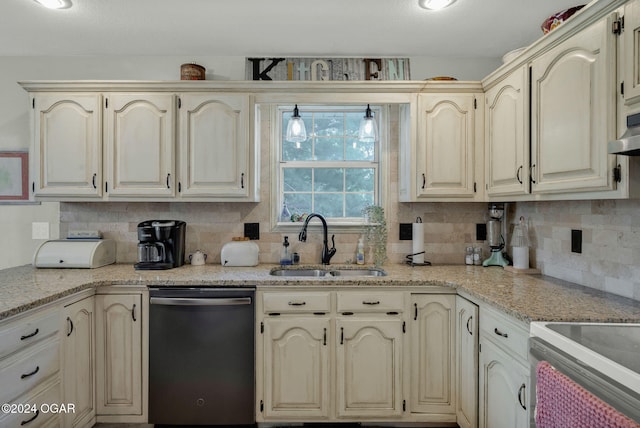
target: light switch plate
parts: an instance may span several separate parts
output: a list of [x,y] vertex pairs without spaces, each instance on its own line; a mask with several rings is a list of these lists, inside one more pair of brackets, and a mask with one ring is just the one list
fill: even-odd
[[46,240],[50,238],[50,230],[48,222],[32,222],[32,239],[41,240]]

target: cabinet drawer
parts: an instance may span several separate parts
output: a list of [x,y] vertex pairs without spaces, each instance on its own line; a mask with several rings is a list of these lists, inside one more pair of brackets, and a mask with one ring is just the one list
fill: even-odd
[[337,292],[337,309],[338,313],[349,312],[403,312],[405,307],[405,294],[402,292]]
[[55,339],[34,346],[25,351],[5,360],[0,367],[0,399],[0,403],[5,403],[25,393],[50,376],[59,371],[60,363],[59,340]]
[[331,292],[296,292],[292,293],[280,292],[263,293],[263,307],[265,313],[290,313],[329,312],[331,309]]
[[28,317],[23,318],[0,326],[0,359],[27,346],[51,335],[57,332],[59,328],[60,319],[59,310],[40,312]]
[[[45,389],[31,396],[27,396],[12,401],[10,404],[15,404],[18,411],[18,405],[26,405],[29,407],[28,412],[11,412],[4,415],[4,417],[0,417],[0,426],[4,428],[27,428],[57,426],[61,426],[60,419],[61,414],[54,411],[60,412],[60,408],[50,408],[51,404],[60,405],[62,402],[61,385],[58,379],[56,382]],[[25,410],[21,407],[19,410]],[[71,411],[71,407],[67,410]]]
[[482,307],[480,308],[480,330],[482,335],[490,339],[495,343],[502,347],[503,349],[512,353],[526,362],[528,359],[528,331],[518,325],[506,316]]

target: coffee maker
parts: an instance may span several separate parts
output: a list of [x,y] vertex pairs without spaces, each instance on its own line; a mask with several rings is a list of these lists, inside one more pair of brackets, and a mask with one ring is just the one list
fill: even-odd
[[148,220],[138,224],[137,228],[138,236],[138,262],[134,266],[136,270],[159,270],[175,268],[184,265],[186,223],[184,221],[170,220]]

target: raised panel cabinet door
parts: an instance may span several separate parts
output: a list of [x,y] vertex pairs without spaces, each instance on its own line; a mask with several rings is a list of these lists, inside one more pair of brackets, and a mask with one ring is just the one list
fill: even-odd
[[490,341],[486,340],[482,344],[480,356],[480,401],[479,405],[480,413],[480,428],[525,428],[529,426],[528,413],[526,406],[527,400],[527,389],[528,379],[524,374],[525,368],[522,367]]
[[110,197],[133,196],[138,198],[151,197],[171,197],[176,194],[175,159],[175,97],[171,94],[114,94],[105,97],[105,127],[104,131],[106,147],[107,175],[106,191]]
[[402,371],[403,321],[397,318],[389,319],[372,318],[348,319],[341,318],[336,320],[337,417],[365,417],[388,418],[401,416],[403,412]]
[[457,342],[456,349],[456,410],[457,422],[460,428],[476,428],[478,424],[478,330],[478,306],[462,297],[456,295],[456,338]]
[[419,107],[417,153],[417,197],[451,197],[472,198],[474,194],[474,183],[475,117],[474,106],[475,94],[425,94],[419,96],[418,103]]
[[102,120],[101,98],[100,94],[40,94],[36,93],[34,97],[34,137],[32,155],[33,192],[36,197],[41,196],[80,198],[102,198],[102,136],[101,132]]
[[640,0],[633,0],[624,5],[624,30],[622,34],[623,39],[624,71],[624,97],[627,104],[634,104],[640,100]]
[[141,294],[109,294],[111,295],[96,295],[96,325],[97,415],[142,415],[142,331]]
[[612,173],[616,156],[607,154],[607,142],[615,138],[616,113],[615,94],[616,59],[615,38],[611,31],[611,17],[596,22],[532,62],[532,104],[531,147],[532,193],[571,192],[613,189]]
[[329,391],[330,385],[329,362],[329,319],[325,317],[311,317],[298,316],[291,318],[271,319],[267,318],[264,322],[264,419],[325,419],[329,417]]
[[410,408],[412,413],[428,413],[447,414],[451,415],[451,420],[455,421],[455,348],[455,295],[435,295],[425,294],[423,295],[412,295],[412,307],[413,313],[411,331],[412,336],[411,371],[411,404]]
[[73,403],[76,411],[65,414],[65,427],[81,427],[93,425],[95,421],[96,408],[95,391],[95,326],[94,297],[91,296],[65,307],[63,314],[64,321],[63,338],[63,368],[64,388],[63,393],[64,403]]
[[216,197],[244,198],[249,195],[250,181],[253,174],[250,170],[249,159],[250,112],[249,111],[250,99],[249,95],[206,95],[184,94],[180,96],[180,196],[197,198]]
[[486,101],[485,119],[486,123],[485,148],[487,183],[487,192],[489,196],[504,195],[519,195],[529,193],[528,109],[528,66],[523,66],[513,71],[507,78],[488,90],[485,97]]

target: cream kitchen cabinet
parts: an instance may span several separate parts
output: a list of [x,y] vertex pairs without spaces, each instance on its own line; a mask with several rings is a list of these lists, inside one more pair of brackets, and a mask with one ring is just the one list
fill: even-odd
[[171,94],[142,93],[138,94],[122,93],[105,94],[105,115],[104,128],[106,181],[105,190],[110,198],[127,197],[145,198],[150,197],[173,197],[176,193],[175,174],[175,96]]
[[455,374],[456,360],[455,356],[456,312],[455,295],[419,294],[413,294],[410,299],[413,312],[411,328],[411,393],[410,408],[412,413],[426,413],[437,414],[440,418],[439,422],[456,422],[456,407]]
[[90,93],[45,93],[32,96],[33,118],[33,128],[31,157],[32,195],[36,197],[57,198],[66,198],[101,199],[103,194],[102,161],[102,98],[100,94]]
[[488,197],[498,196],[521,195],[529,193],[529,110],[528,105],[529,95],[528,66],[525,65],[515,69],[497,84],[486,91],[485,98],[486,102],[485,115],[485,158],[486,188]]
[[147,379],[146,351],[147,347],[146,332],[148,328],[143,302],[143,292],[130,292],[122,294],[97,294],[95,298],[96,330],[96,380],[97,418],[98,422],[145,422],[147,409]]
[[251,181],[253,177],[251,170],[253,152],[251,148],[252,123],[250,111],[251,97],[245,94],[193,94],[188,93],[180,95],[179,101],[180,163],[179,189],[182,200],[197,200],[210,198],[236,200],[248,199],[254,187]]
[[479,310],[477,305],[461,296],[456,296],[456,397],[456,408],[457,422],[460,428],[476,428],[478,424],[478,347],[479,343],[478,314]]
[[615,15],[594,23],[533,60],[531,66],[531,176],[533,193],[575,192],[610,190],[615,186],[612,172],[615,165],[615,156],[607,154],[607,142],[615,137],[616,121],[616,38],[610,29]]
[[637,104],[640,100],[640,0],[632,0],[625,4],[624,9],[624,30],[622,34],[623,42],[623,48],[622,53],[624,65],[623,82],[624,99],[626,104]]
[[91,426],[95,424],[96,410],[95,387],[95,326],[94,296],[93,295],[66,306],[63,310],[64,327],[62,339],[63,345],[63,403],[74,403],[74,411],[63,415],[65,419],[64,427],[80,427]]
[[481,93],[439,93],[435,94],[419,94],[418,100],[417,139],[414,161],[416,165],[415,201],[447,198],[459,200],[481,200],[478,191],[478,186],[482,186],[482,154],[483,97]]

